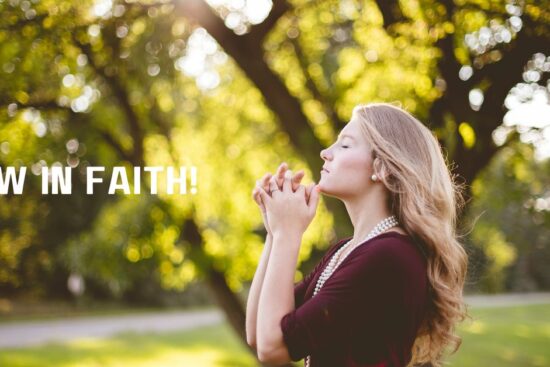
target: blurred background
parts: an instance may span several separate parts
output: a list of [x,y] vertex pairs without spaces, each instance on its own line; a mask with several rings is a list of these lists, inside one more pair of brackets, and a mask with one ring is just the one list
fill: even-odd
[[[271,1],[267,0],[78,1],[0,0],[0,167],[28,167],[23,195],[0,195],[0,366],[260,366],[246,342],[244,328],[246,296],[260,257],[265,236],[260,213],[251,196],[255,181],[285,160],[293,171],[305,169],[304,183],[317,182],[322,163],[319,152],[332,143],[358,103],[396,102],[419,118],[437,135],[453,173],[466,185],[467,205],[461,213],[460,226],[470,260],[465,291],[475,320],[461,323],[462,348],[448,359],[452,366],[550,366],[550,74],[550,1],[497,0],[366,0]],[[142,175],[142,194],[107,194],[109,179],[86,195],[87,166],[106,166],[105,178],[114,166],[134,167],[153,166],[196,166],[198,193],[185,195],[149,194],[147,175]],[[303,238],[296,281],[309,272],[333,242],[353,232],[343,204],[323,196],[315,219]],[[72,167],[72,195],[46,195],[41,192],[41,168],[55,166]]]

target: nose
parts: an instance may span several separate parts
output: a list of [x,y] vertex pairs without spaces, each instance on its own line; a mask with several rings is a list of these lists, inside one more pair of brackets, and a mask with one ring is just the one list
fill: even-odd
[[328,155],[329,151],[328,149],[322,149],[320,153],[320,157],[324,160],[330,159],[329,158],[329,153]]

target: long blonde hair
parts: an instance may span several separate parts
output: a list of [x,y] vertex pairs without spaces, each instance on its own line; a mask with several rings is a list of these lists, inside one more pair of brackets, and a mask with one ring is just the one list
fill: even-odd
[[457,216],[465,204],[462,191],[464,185],[455,182],[444,158],[441,147],[433,133],[417,119],[406,111],[392,104],[384,103],[372,103],[356,106],[353,111],[361,121],[362,132],[373,148],[374,170],[389,192],[387,205],[405,231],[420,245],[427,258],[427,270],[429,282],[429,296],[427,313],[419,329],[411,352],[413,356],[408,366],[429,363],[436,367],[440,366],[444,357],[445,348],[450,345],[456,346],[450,354],[456,353],[463,339],[454,333],[456,324],[470,316],[463,298],[463,289],[468,263],[467,254],[459,240],[463,236],[457,233]]

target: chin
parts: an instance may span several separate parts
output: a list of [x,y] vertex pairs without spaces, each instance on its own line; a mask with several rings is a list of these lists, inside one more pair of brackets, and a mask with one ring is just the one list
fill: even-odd
[[322,184],[319,184],[320,194],[336,198],[338,198],[338,194],[330,190],[330,188]]
[[346,186],[339,186],[335,187],[330,185],[327,185],[320,181],[319,185],[320,191],[323,195],[335,198],[342,201],[346,198],[355,196],[350,187]]

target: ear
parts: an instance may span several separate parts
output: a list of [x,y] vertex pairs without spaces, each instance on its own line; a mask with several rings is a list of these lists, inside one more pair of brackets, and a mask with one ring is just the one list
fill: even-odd
[[388,171],[385,164],[377,157],[376,157],[373,162],[373,173],[377,175],[380,179],[385,178],[383,179],[387,178],[388,172]]

